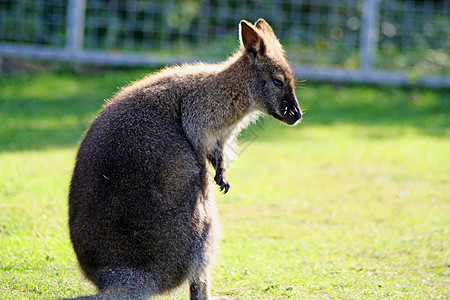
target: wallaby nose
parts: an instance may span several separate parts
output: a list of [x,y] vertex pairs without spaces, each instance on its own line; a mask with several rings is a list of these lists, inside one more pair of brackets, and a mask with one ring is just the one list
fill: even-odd
[[301,118],[302,116],[302,112],[295,94],[292,93],[292,94],[284,98],[283,100],[288,103],[288,105],[284,107],[283,117],[280,119],[289,125],[293,125],[297,123]]
[[[286,108],[287,112],[287,119],[286,117],[283,121],[287,123],[289,125],[294,125],[300,120],[302,116],[302,112],[300,108],[296,105],[293,105],[290,109]],[[285,114],[286,116],[286,112],[285,110]]]
[[295,116],[297,119],[298,120],[302,118],[302,112],[300,108],[301,107],[294,107],[294,112]]
[[302,111],[300,107],[296,96],[294,92],[293,94],[293,111],[295,116],[298,120],[301,119],[302,115]]

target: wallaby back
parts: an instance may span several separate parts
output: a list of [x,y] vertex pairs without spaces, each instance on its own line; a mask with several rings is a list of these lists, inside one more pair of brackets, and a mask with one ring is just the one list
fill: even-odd
[[245,21],[240,22],[241,49],[232,57],[223,63],[214,65],[198,64],[167,68],[130,85],[119,92],[105,105],[86,133],[78,151],[69,194],[69,221],[70,235],[80,266],[87,278],[99,288],[97,299],[143,299],[170,290],[189,280],[191,299],[209,299],[209,269],[217,247],[218,222],[207,163],[214,168],[216,182],[225,193],[229,190],[224,159],[225,144],[232,141],[242,128],[261,113],[268,114],[288,124],[294,124],[302,117],[294,91],[294,78],[280,45],[269,25],[261,19],[253,25]]

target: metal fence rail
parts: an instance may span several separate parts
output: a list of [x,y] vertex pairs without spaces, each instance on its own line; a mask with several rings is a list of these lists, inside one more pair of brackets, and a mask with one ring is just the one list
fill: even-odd
[[261,17],[269,21],[285,48],[296,73],[300,78],[345,82],[362,82],[387,84],[414,84],[450,87],[450,1],[438,0],[283,0],[276,1],[262,0],[153,0],[0,0],[0,55],[112,65],[159,65],[196,60],[221,60],[237,47],[237,24],[242,19],[253,21]]

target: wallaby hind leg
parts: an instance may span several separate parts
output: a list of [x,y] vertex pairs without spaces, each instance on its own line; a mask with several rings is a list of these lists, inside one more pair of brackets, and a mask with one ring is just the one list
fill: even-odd
[[229,300],[229,298],[225,297],[211,297],[210,293],[209,284],[209,273],[210,272],[206,271],[204,272],[199,274],[195,276],[190,281],[189,279],[190,287],[190,300]]
[[207,300],[211,299],[209,285],[209,271],[206,269],[201,268],[203,269],[197,271],[195,275],[194,274],[190,280],[189,279],[190,289],[190,300]]

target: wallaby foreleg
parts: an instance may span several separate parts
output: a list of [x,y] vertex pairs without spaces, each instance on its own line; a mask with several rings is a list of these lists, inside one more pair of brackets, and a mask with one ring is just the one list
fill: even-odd
[[217,145],[214,151],[207,156],[209,160],[213,166],[216,172],[214,179],[216,183],[220,186],[220,190],[224,192],[225,193],[227,193],[230,187],[230,183],[229,183],[227,178],[223,155],[223,151],[219,145]]

